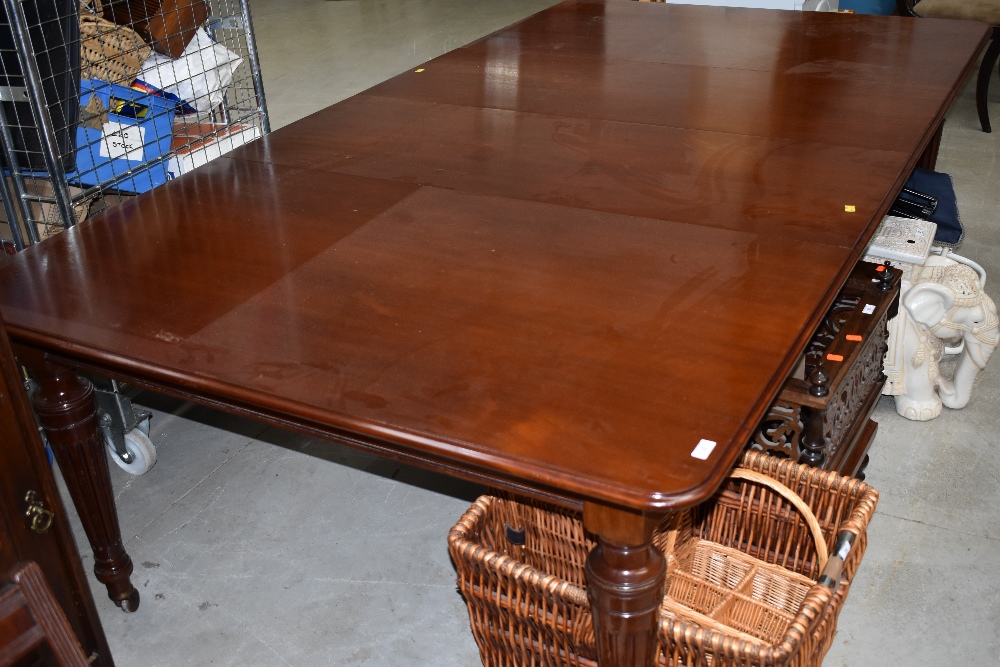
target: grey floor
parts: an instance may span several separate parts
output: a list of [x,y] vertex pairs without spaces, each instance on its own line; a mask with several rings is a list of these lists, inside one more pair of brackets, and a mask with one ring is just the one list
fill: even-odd
[[[110,645],[119,665],[399,665],[471,666],[479,663],[446,549],[446,532],[480,489],[332,445],[147,394],[142,400],[155,411],[152,434],[160,460],[148,474],[133,478],[111,466],[123,530],[144,602],[137,614],[123,614],[92,584]],[[996,359],[983,375],[971,405],[927,423],[909,423],[896,415],[890,400],[880,402],[868,480],[883,493],[870,535],[871,544],[847,604],[826,665],[1000,665],[1000,427],[997,422],[1000,364]],[[548,0],[251,0],[274,126],[283,125],[551,4]],[[938,168],[953,174],[968,235],[961,252],[983,264],[993,279],[987,290],[1000,299],[1000,208],[999,135],[979,132],[973,105],[973,89],[967,86],[950,113]],[[1000,83],[991,95],[994,124],[1000,125]],[[81,538],[86,569],[93,562]]]

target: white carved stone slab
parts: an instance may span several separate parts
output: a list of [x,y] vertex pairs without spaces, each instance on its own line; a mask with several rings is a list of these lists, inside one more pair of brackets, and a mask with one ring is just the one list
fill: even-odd
[[904,262],[911,264],[923,265],[929,255],[936,231],[937,224],[929,221],[891,216],[885,216],[866,251],[866,255],[874,258]]

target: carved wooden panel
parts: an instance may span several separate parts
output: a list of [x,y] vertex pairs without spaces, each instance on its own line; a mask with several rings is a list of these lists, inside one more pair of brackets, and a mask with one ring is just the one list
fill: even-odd
[[823,360],[829,348],[834,342],[848,318],[849,314],[853,312],[861,299],[861,295],[849,292],[841,292],[807,346],[804,353],[805,363],[805,376],[808,377],[812,372]]
[[861,412],[872,394],[880,394],[885,378],[882,372],[882,364],[887,345],[887,317],[883,313],[871,338],[869,338],[848,375],[841,384],[838,391],[831,394],[831,400],[825,411],[824,431],[827,441],[827,456],[832,458],[845,444],[845,437],[854,434],[854,427],[869,416]]
[[772,405],[767,414],[758,427],[751,448],[763,450],[772,455],[799,460],[799,438],[804,428],[801,416],[800,406],[779,400]]

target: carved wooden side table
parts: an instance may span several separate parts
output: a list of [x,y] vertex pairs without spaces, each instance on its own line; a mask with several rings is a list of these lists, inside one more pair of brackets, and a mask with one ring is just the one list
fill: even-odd
[[798,369],[787,381],[755,433],[750,447],[863,479],[868,449],[878,426],[870,417],[885,382],[882,365],[888,339],[887,321],[896,315],[899,292],[899,272],[883,265],[860,262],[855,268],[806,349]]

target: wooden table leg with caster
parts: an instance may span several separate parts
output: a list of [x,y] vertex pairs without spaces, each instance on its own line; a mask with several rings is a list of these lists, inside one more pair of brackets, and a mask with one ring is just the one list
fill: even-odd
[[598,544],[589,555],[585,569],[588,596],[591,604],[600,665],[619,667],[652,667],[656,662],[659,609],[663,597],[666,572],[666,563],[663,555],[651,542],[653,531],[661,518],[591,503],[584,503],[584,524],[587,529],[598,536]]
[[55,456],[94,553],[95,561],[94,569],[97,579],[106,586],[110,598],[126,612],[136,611],[141,597],[129,579],[134,566],[124,548],[112,490],[104,439],[99,427],[91,382],[79,376],[72,368],[55,363],[38,351],[23,347],[16,350],[19,360],[29,368],[39,386],[32,399],[34,409]]

